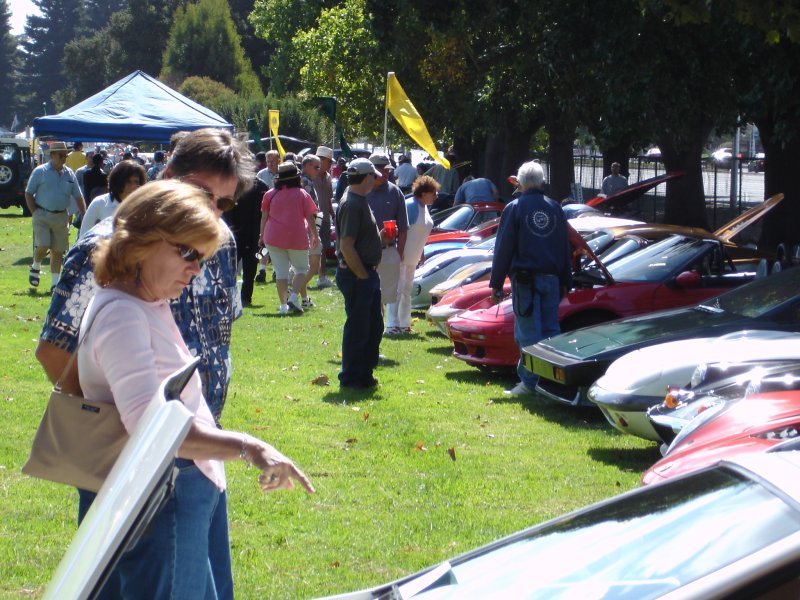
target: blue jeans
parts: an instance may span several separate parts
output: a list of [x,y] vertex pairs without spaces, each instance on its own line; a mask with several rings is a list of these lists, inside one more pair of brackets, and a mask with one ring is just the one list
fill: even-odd
[[[514,337],[521,354],[521,349],[543,339],[561,333],[558,321],[558,308],[560,301],[560,283],[558,277],[551,275],[536,275],[533,284],[522,284],[517,282],[516,278],[512,278],[512,300],[515,316]],[[521,382],[531,389],[535,389],[539,377],[526,369],[521,358],[518,363],[517,372]]]
[[[222,600],[233,598],[233,587],[227,517],[226,493],[221,491],[190,461],[179,459],[175,462],[181,470],[175,481],[173,494],[137,543],[123,555],[98,597],[102,599],[131,598],[153,598]],[[79,489],[79,523],[83,518],[97,494]]]
[[343,296],[346,319],[343,330],[342,345],[342,367],[338,377],[341,385],[357,385],[369,382],[378,363],[380,344],[383,333],[383,318],[381,312],[381,300],[380,281],[377,271],[368,269],[369,277],[361,281],[350,269],[338,267],[336,273],[336,283]]

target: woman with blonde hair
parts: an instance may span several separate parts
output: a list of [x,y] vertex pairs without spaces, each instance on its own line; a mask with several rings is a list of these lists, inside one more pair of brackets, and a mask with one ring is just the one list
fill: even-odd
[[[90,303],[81,324],[82,343],[78,350],[79,381],[86,399],[116,403],[125,428],[132,432],[163,378],[194,360],[174,321],[168,300],[177,297],[198,273],[205,256],[213,255],[225,234],[202,189],[172,179],[148,183],[131,194],[115,214],[113,235],[99,243],[93,257],[95,279],[101,287]],[[262,490],[292,489],[296,480],[309,492],[315,491],[308,479],[291,461],[267,443],[246,434],[218,429],[202,393],[200,378],[195,373],[180,398],[194,416],[192,427],[178,452],[176,464],[180,471],[171,498],[136,545],[121,557],[112,581],[124,598],[220,598],[233,596],[228,533],[224,460],[244,460],[259,468]],[[81,489],[79,511],[84,516],[95,495]]]

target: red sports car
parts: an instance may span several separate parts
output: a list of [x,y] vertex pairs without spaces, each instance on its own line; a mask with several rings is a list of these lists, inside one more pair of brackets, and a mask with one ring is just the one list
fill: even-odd
[[765,451],[781,443],[800,443],[800,390],[751,395],[738,401],[724,402],[713,406],[694,419],[684,428],[670,447],[668,454],[643,474],[642,481],[645,485],[654,483],[711,465],[723,459],[734,458],[744,454]]
[[[463,204],[433,215],[434,227],[428,239],[428,243],[449,241],[453,239],[462,239],[468,241],[472,232],[489,221],[499,218],[505,205],[498,202],[490,202],[488,203]],[[488,232],[485,236],[492,235]]]
[[[609,277],[595,267],[584,269],[575,277],[573,290],[560,302],[559,315],[562,331],[568,331],[609,320],[693,304],[751,280],[755,274],[755,262],[746,258],[736,264],[729,256],[723,244],[717,240],[680,235],[675,235],[624,257],[606,266]],[[509,298],[496,306],[479,305],[447,320],[447,333],[454,346],[454,356],[476,366],[491,367],[514,367],[520,355],[513,339],[514,319],[512,303]]]

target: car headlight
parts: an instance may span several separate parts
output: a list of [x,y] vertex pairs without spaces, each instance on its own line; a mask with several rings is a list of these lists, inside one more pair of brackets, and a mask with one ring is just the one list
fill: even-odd
[[697,387],[703,383],[707,374],[708,368],[707,364],[702,364],[697,366],[692,375],[690,381],[690,385],[693,389]]

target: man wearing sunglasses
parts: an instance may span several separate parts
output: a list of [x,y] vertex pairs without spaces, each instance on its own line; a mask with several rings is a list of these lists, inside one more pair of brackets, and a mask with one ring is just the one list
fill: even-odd
[[[207,258],[200,273],[171,304],[173,314],[186,344],[193,353],[203,359],[198,369],[203,383],[203,394],[218,424],[227,393],[230,371],[229,347],[232,323],[241,313],[241,301],[236,289],[236,249],[233,237],[229,236],[215,255]],[[207,199],[218,217],[236,205],[236,198],[252,184],[253,163],[247,150],[226,131],[213,129],[203,129],[183,135],[177,145],[169,163],[162,173],[162,178],[178,178],[205,191]],[[109,218],[99,223],[78,241],[66,257],[61,278],[54,292],[36,352],[37,357],[51,381],[56,381],[61,375],[71,354],[75,351],[81,318],[96,288],[91,270],[91,253],[100,238],[110,236],[113,220]],[[65,378],[63,391],[74,393],[79,391],[77,368]]]

